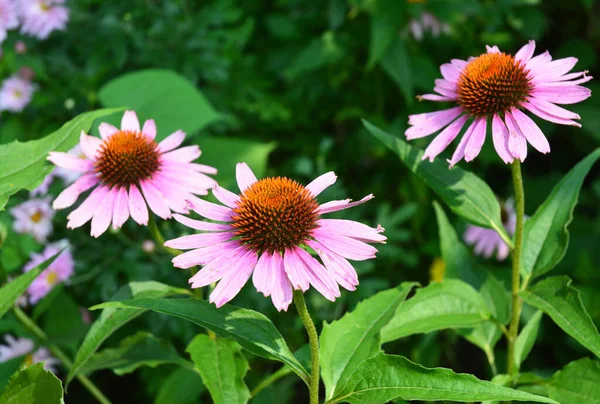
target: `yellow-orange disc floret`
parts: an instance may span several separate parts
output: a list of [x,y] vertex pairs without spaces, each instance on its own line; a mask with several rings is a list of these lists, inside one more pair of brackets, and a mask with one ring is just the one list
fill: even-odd
[[156,143],[142,133],[129,131],[119,131],[106,140],[101,147],[98,158],[95,163],[95,170],[98,174],[102,182],[110,187],[119,186],[127,187],[133,184],[137,184],[142,180],[150,178],[159,168],[159,154]]
[[464,69],[459,78],[457,86],[458,104],[474,116],[489,116],[506,111],[513,107],[518,107],[532,90],[532,86],[528,77],[528,73],[523,64],[515,60],[513,56],[503,53],[488,53],[480,56],[471,61]]
[[232,224],[236,231],[236,235],[241,238],[241,242],[258,252],[268,251],[272,253],[276,251],[282,252],[287,248],[300,245],[309,237],[310,233],[316,226],[316,222],[319,216],[317,212],[318,204],[312,194],[303,186],[297,182],[284,177],[273,177],[260,180],[251,185],[241,196],[237,207],[233,209]]

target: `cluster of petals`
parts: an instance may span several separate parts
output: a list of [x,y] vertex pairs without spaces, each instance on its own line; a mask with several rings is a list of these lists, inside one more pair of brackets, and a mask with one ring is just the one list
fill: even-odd
[[437,37],[442,34],[448,34],[450,31],[450,27],[447,23],[442,22],[434,15],[429,12],[423,12],[419,18],[411,20],[408,25],[408,30],[416,41],[422,41],[426,32],[430,32],[433,37]]
[[3,81],[0,91],[0,111],[20,112],[30,103],[34,92],[36,90],[36,86],[28,80],[17,74],[16,74]]
[[50,204],[50,197],[31,199],[10,209],[10,214],[14,217],[13,228],[16,233],[23,234],[30,234],[38,243],[44,243],[52,232],[52,220],[55,213]]
[[[409,140],[425,137],[441,131],[430,144],[423,155],[423,159],[433,159],[445,150],[448,146],[459,134],[469,119],[473,117],[449,162],[452,167],[464,158],[467,162],[472,161],[479,153],[485,140],[487,128],[491,121],[491,128],[493,143],[498,154],[505,163],[511,163],[516,159],[524,161],[527,155],[527,143],[542,153],[550,153],[550,144],[538,126],[523,110],[527,111],[546,121],[564,125],[581,126],[575,120],[580,119],[579,115],[556,105],[577,103],[589,97],[592,93],[589,89],[580,85],[592,79],[585,71],[569,73],[578,60],[573,57],[554,60],[547,51],[534,57],[535,41],[530,41],[514,55],[516,66],[526,72],[529,90],[517,107],[512,107],[491,116],[481,116],[473,115],[459,104],[458,85],[466,67],[478,58],[471,58],[467,61],[456,59],[441,66],[442,79],[436,80],[435,90],[438,94],[429,94],[419,97],[425,100],[458,103],[456,107],[439,111],[408,116],[410,128],[404,133]],[[487,54],[501,53],[496,46],[487,47]]]
[[17,8],[13,0],[0,0],[0,44],[5,40],[7,35],[7,31],[18,27],[19,22]]
[[6,362],[13,359],[30,355],[29,361],[33,364],[37,363],[44,362],[44,369],[51,372],[56,373],[56,366],[59,362],[56,358],[52,357],[47,349],[43,347],[39,347],[36,351],[34,342],[32,340],[25,338],[15,338],[11,335],[7,334],[5,337],[6,344],[4,345],[0,344],[0,363]]
[[217,170],[208,166],[192,163],[201,153],[198,146],[179,147],[185,139],[185,133],[179,130],[170,135],[155,146],[158,153],[159,168],[151,177],[127,186],[113,186],[102,181],[96,166],[97,160],[105,148],[109,138],[121,132],[135,133],[146,137],[148,141],[154,142],[157,132],[155,120],[147,120],[141,129],[136,113],[132,111],[126,111],[122,119],[120,130],[107,123],[100,124],[99,131],[102,139],[81,133],[79,143],[85,159],[64,152],[51,152],[47,159],[59,167],[76,172],[81,176],[54,200],[53,205],[54,209],[63,209],[72,206],[81,194],[93,188],[88,197],[74,210],[68,216],[67,228],[77,228],[91,220],[91,236],[97,237],[105,232],[111,224],[114,229],[120,228],[130,217],[139,224],[147,226],[149,218],[148,208],[158,216],[164,219],[170,219],[172,211],[180,213],[190,213],[186,201],[197,195],[206,195],[215,182],[208,174],[215,174]]
[[[239,163],[236,168],[236,177],[241,196],[218,186],[213,187],[213,196],[224,205],[211,203],[197,198],[189,201],[191,208],[202,217],[221,223],[194,220],[182,215],[173,215],[176,220],[189,227],[207,233],[190,235],[167,241],[164,246],[177,249],[191,250],[175,257],[173,263],[175,267],[188,268],[198,265],[205,266],[189,280],[193,289],[219,282],[210,296],[210,302],[220,307],[235,297],[251,276],[256,289],[266,297],[270,296],[274,305],[279,311],[287,309],[293,298],[293,290],[307,291],[311,285],[326,298],[333,301],[340,296],[339,285],[348,290],[354,290],[358,284],[357,273],[348,260],[365,260],[374,258],[377,250],[367,242],[383,243],[387,238],[381,234],[384,228],[373,228],[355,221],[336,219],[323,219],[320,215],[353,207],[373,199],[373,194],[355,202],[348,199],[331,201],[320,205],[316,204],[317,225],[303,242],[282,251],[256,251],[240,241],[233,223],[234,212],[246,190],[259,180],[245,163]],[[335,182],[337,177],[332,171],[319,177],[305,187],[314,198]],[[321,259],[321,264],[308,250],[314,251]]]
[[24,266],[23,271],[27,272],[61,252],[47,268],[32,282],[27,290],[28,301],[31,306],[35,304],[49,293],[56,285],[67,282],[74,272],[74,262],[67,239],[47,244],[41,253],[33,253],[29,262]]
[[65,29],[69,18],[69,11],[64,5],[64,0],[23,0],[19,2],[19,13],[22,21],[21,28],[21,33],[30,35],[42,40],[46,39],[53,31]]
[[[506,243],[495,230],[472,225],[468,225],[463,236],[464,241],[469,245],[474,246],[474,253],[489,259],[496,251],[496,257],[498,261],[504,261],[508,256],[510,251],[509,247]],[[508,200],[503,204],[503,209],[505,213],[505,217],[503,225],[509,235],[513,237],[516,227],[516,214],[514,206],[514,201]]]

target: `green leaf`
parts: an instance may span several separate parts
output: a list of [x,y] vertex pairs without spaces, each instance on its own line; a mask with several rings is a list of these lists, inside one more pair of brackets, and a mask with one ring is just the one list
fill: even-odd
[[125,107],[135,110],[140,120],[155,119],[158,131],[156,138],[158,142],[177,130],[182,130],[192,136],[206,126],[218,120],[219,116],[195,85],[186,78],[172,71],[157,69],[149,69],[123,75],[111,81],[101,88],[99,92],[99,98],[103,105],[109,107]]
[[25,369],[14,374],[9,381],[0,398],[0,402],[4,404],[63,404],[63,389],[60,380],[51,372],[44,370],[42,362],[30,366]]
[[587,358],[583,358],[570,363],[561,370],[554,374],[548,387],[549,397],[563,404],[600,404],[600,362]]
[[0,362],[0,392],[2,392],[4,388],[13,374],[19,370],[25,358],[24,355],[16,358],[10,359],[4,362]]
[[414,95],[411,66],[408,53],[407,53],[404,41],[398,34],[380,62],[383,69],[392,80],[396,83],[403,95],[407,104],[411,106],[414,102]]
[[400,29],[404,23],[404,18],[403,14],[405,6],[404,1],[390,0],[377,0],[376,7],[371,18],[371,34],[369,52],[369,57],[367,65],[367,69],[372,69],[381,59],[386,53],[395,37],[397,37]]
[[342,388],[348,379],[360,364],[381,351],[381,340],[380,329],[389,322],[397,308],[405,299],[416,283],[412,282],[406,282],[397,287],[381,292],[359,303],[354,311],[347,313],[340,319],[330,324],[324,323],[320,338],[320,351],[321,373],[327,392],[326,397],[331,399],[337,391]]
[[571,280],[565,276],[558,276],[545,279],[539,282],[529,289],[519,293],[526,303],[548,314],[559,327],[585,347],[591,351],[598,357],[600,357],[600,335],[596,327],[584,307],[577,289],[571,286]]
[[190,370],[186,368],[177,368],[162,382],[153,404],[196,404],[200,402],[200,396],[205,390],[201,377],[195,370]]
[[0,145],[0,210],[3,210],[10,196],[23,189],[32,190],[39,185],[52,169],[51,165],[45,161],[50,151],[60,151],[65,152],[71,149],[78,143],[81,131],[89,131],[95,119],[112,114],[121,109],[102,109],[81,114],[66,123],[59,129],[51,134],[40,139],[23,143],[15,141],[5,145]]
[[293,355],[287,345],[283,337],[268,318],[262,314],[251,310],[226,305],[218,309],[208,302],[190,298],[181,299],[140,298],[128,300],[108,302],[92,307],[92,309],[107,308],[129,309],[133,308],[149,310],[181,318],[211,330],[222,337],[232,337],[244,348],[256,355],[271,359],[278,360],[289,366],[308,384],[309,376],[307,372]]
[[0,317],[1,319],[14,304],[19,297],[24,293],[35,278],[49,266],[50,266],[62,251],[61,251],[38,265],[29,271],[21,275],[8,283],[0,289]]
[[432,162],[422,160],[423,151],[411,146],[406,142],[394,136],[384,132],[367,121],[363,120],[364,125],[368,131],[398,155],[403,163],[414,173],[425,181],[457,215],[472,223],[483,227],[490,228],[502,233],[506,239],[509,239],[502,224],[499,204],[493,192],[485,182],[472,173],[457,167],[450,170],[445,162],[438,159]]
[[82,368],[79,372],[85,374],[89,374],[95,371],[103,369],[112,369],[116,375],[122,375],[130,373],[143,366],[154,367],[165,364],[175,364],[184,367],[193,368],[193,364],[181,357],[170,342],[160,340],[153,335],[144,331],[140,331],[134,335],[126,338],[122,340],[117,348],[112,348],[106,349],[92,356]]
[[516,369],[519,370],[522,363],[527,357],[534,345],[538,332],[541,319],[543,315],[543,311],[537,311],[530,319],[518,336],[515,343],[515,357],[514,357]]
[[[67,386],[75,376],[80,373],[82,368],[107,338],[119,328],[135,318],[142,314],[148,310],[142,309],[118,310],[114,308],[106,308],[101,314],[91,327],[80,347],[75,357],[73,365],[66,379]],[[112,298],[116,300],[134,297],[159,297],[180,294],[190,294],[189,290],[176,288],[156,282],[150,281],[145,282],[132,282],[122,287]]]
[[333,31],[327,31],[319,38],[314,39],[299,53],[294,57],[289,66],[285,69],[284,74],[288,79],[293,79],[303,73],[309,72],[333,63],[340,59],[343,55],[342,48],[336,43]]
[[525,222],[521,272],[524,277],[536,277],[549,271],[561,261],[565,254],[569,243],[569,233],[567,229],[573,218],[573,212],[578,199],[582,183],[591,168],[600,156],[600,149],[596,149],[567,173],[553,189],[550,195],[537,210],[534,215]]
[[399,306],[390,322],[382,330],[382,342],[389,342],[409,335],[429,332],[442,329],[451,328],[472,327],[489,319],[492,315],[482,297],[478,292],[465,282],[458,280],[449,279],[441,283],[433,283],[423,288],[418,289],[415,295]]
[[469,402],[489,400],[498,400],[533,401],[549,403],[557,403],[553,400],[534,395],[480,380],[470,374],[458,374],[449,369],[439,368],[426,368],[412,362],[402,356],[387,355],[382,353],[364,362],[352,376],[343,391],[327,403],[331,404],[340,402],[382,404],[394,399],[434,401],[441,400]]
[[215,404],[227,404],[246,403],[250,397],[250,393],[243,379],[249,368],[247,361],[241,352],[241,346],[234,341],[218,338],[212,338],[204,334],[199,334],[191,341],[186,350],[190,355],[198,371],[202,377],[204,384],[208,389]]

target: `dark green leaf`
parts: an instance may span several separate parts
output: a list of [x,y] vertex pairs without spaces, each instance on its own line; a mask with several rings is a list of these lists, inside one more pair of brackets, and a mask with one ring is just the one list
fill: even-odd
[[409,58],[404,41],[398,34],[380,62],[383,69],[388,75],[395,82],[402,93],[408,105],[412,105],[414,101],[414,96],[412,74]]
[[0,393],[2,391],[12,375],[19,370],[25,358],[24,355],[16,358],[10,359],[4,362],[0,362]]
[[14,374],[9,381],[6,387],[0,396],[0,403],[7,404],[63,404],[63,389],[60,380],[51,372],[44,370],[42,362],[30,366],[25,369]]
[[588,358],[584,358],[568,364],[561,370],[554,374],[548,387],[549,397],[563,404],[600,404],[600,363]]
[[519,334],[515,343],[515,364],[517,371],[524,360],[525,360],[533,347],[537,336],[541,319],[544,313],[538,310],[530,319],[526,325]]
[[371,19],[371,34],[369,52],[369,57],[367,65],[367,69],[372,69],[381,59],[385,54],[395,37],[399,36],[399,29],[403,26],[404,22],[403,12],[405,7],[405,2],[394,0],[380,0],[375,3],[375,7]]
[[200,376],[195,370],[190,370],[186,368],[177,368],[167,377],[161,385],[153,404],[195,404],[200,403],[200,395],[205,389]]

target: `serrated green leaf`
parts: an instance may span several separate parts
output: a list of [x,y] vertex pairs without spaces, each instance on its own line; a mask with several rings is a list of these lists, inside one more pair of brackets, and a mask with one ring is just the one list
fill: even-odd
[[347,313],[340,319],[330,324],[324,323],[320,338],[320,352],[321,376],[326,388],[326,398],[332,398],[336,392],[344,386],[348,379],[360,364],[381,351],[381,340],[380,329],[389,322],[397,308],[416,284],[412,282],[406,282],[395,288],[380,292],[358,304],[354,311]]
[[406,142],[394,136],[384,132],[364,119],[363,124],[368,131],[398,155],[403,163],[414,173],[425,181],[457,215],[474,224],[484,227],[493,229],[503,234],[505,239],[509,239],[502,224],[499,204],[493,192],[485,182],[475,175],[458,167],[449,170],[447,164],[439,159],[432,162],[422,160],[423,152],[419,149],[411,146]]
[[583,358],[570,363],[561,370],[554,374],[548,387],[549,397],[558,401],[563,404],[600,404],[600,362],[587,358]]
[[526,221],[524,230],[521,272],[524,277],[530,278],[539,276],[549,271],[561,261],[565,254],[569,243],[569,237],[568,226],[573,218],[573,212],[578,200],[580,190],[583,182],[590,169],[600,157],[600,149],[596,149],[566,174],[554,188],[546,200],[537,210],[533,216]]
[[585,347],[591,351],[598,357],[600,357],[600,335],[595,325],[591,319],[584,306],[579,295],[579,291],[571,285],[571,280],[565,276],[558,276],[545,279],[539,282],[527,290],[519,293],[526,303],[548,314],[559,327]]
[[482,297],[474,288],[462,281],[450,278],[442,283],[433,283],[425,287],[418,289],[415,295],[400,305],[390,322],[381,330],[382,342],[389,342],[413,334],[424,333],[447,328],[459,328],[472,327],[489,319],[492,315]]
[[538,332],[541,319],[543,315],[543,311],[537,311],[530,319],[526,325],[521,331],[516,340],[515,345],[515,353],[514,360],[517,371],[519,370],[522,363],[527,357],[534,345]]
[[81,131],[89,131],[95,119],[110,115],[122,109],[103,109],[81,114],[64,124],[61,128],[39,140],[34,140],[23,143],[15,141],[5,145],[0,145],[0,211],[3,210],[10,196],[23,189],[32,190],[39,185],[50,172],[53,167],[45,161],[50,151],[68,151],[77,144]]
[[383,404],[394,399],[434,401],[441,400],[469,402],[492,400],[534,401],[548,403],[556,403],[556,401],[494,384],[488,381],[479,380],[475,376],[467,374],[458,374],[449,369],[439,368],[426,368],[412,362],[402,356],[388,355],[382,353],[364,362],[352,376],[343,391],[327,403],[332,404],[342,402],[358,403]]
[[95,306],[91,309],[107,308],[118,309],[138,309],[151,310],[187,320],[211,330],[222,337],[232,337],[243,347],[256,355],[271,359],[278,360],[289,366],[308,384],[309,375],[289,349],[283,337],[269,319],[260,313],[250,310],[227,305],[218,309],[208,302],[195,299],[175,299],[141,298],[137,299],[108,302]]
[[0,396],[0,403],[7,404],[63,404],[63,389],[60,380],[51,372],[44,370],[42,362],[30,366],[23,370],[16,373],[12,376],[4,390]]
[[250,393],[243,379],[249,368],[247,361],[241,352],[241,346],[234,341],[218,338],[212,338],[204,334],[199,334],[191,341],[186,350],[190,355],[198,371],[202,377],[204,384],[208,389],[215,404],[228,404],[247,403],[250,397]]
[[99,99],[105,107],[125,107],[135,110],[140,120],[155,119],[158,131],[156,139],[158,142],[177,130],[182,130],[189,135],[194,135],[202,128],[218,120],[219,116],[195,85],[186,78],[172,71],[157,69],[148,69],[123,75],[111,81],[99,90]]

